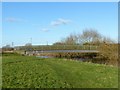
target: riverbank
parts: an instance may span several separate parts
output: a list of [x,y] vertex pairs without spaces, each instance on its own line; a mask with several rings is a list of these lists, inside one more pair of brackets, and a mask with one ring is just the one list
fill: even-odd
[[30,56],[14,55],[10,54],[12,55],[3,55],[3,60],[2,58],[3,63],[2,68],[3,78],[2,76],[3,83],[2,87],[5,88],[117,88],[118,86],[118,71],[117,67],[111,66],[102,65],[98,64],[94,64],[86,62],[75,61],[70,59],[50,58],[37,58],[34,56]]

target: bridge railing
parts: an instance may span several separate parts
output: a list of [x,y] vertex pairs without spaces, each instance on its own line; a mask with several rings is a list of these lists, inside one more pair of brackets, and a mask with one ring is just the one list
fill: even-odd
[[27,47],[29,46],[23,46],[19,48],[22,50],[98,50],[96,49],[100,46],[90,45],[40,45],[38,46],[31,46]]

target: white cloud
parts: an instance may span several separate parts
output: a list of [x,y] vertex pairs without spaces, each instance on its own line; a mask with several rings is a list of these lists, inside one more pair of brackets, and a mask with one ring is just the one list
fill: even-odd
[[58,26],[64,24],[64,25],[70,23],[71,21],[71,20],[60,18],[54,21],[52,21],[50,25],[53,26]]
[[50,30],[47,28],[42,28],[41,31],[48,32]]
[[46,27],[41,29],[41,31],[46,32],[50,31],[53,27],[54,26],[65,25],[71,23],[72,21],[67,19],[59,18],[57,20],[51,21],[51,23]]
[[67,24],[71,22],[71,20],[64,19],[62,18],[57,19],[62,23],[65,24]]
[[61,24],[60,22],[56,21],[52,21],[51,24],[51,26],[57,26]]
[[26,20],[18,18],[10,17],[6,18],[5,17],[5,21],[10,22],[28,22]]

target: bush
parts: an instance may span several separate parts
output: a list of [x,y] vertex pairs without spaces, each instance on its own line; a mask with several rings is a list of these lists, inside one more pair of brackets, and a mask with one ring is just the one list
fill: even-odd
[[57,53],[56,52],[55,57],[62,58],[72,58],[70,59],[75,58],[87,58],[92,59],[97,56],[97,53],[87,53],[73,52],[60,52],[62,53]]
[[118,65],[118,44],[107,44],[103,43],[105,44],[101,44],[99,48],[100,54],[101,57],[105,59],[107,59],[102,61],[106,61],[106,64],[114,65]]

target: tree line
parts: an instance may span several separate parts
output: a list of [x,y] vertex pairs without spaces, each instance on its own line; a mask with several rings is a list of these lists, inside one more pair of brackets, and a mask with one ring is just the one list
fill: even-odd
[[66,37],[61,39],[62,40],[53,44],[54,45],[65,45],[63,44],[70,45],[80,45],[78,44],[87,45],[99,45],[103,43],[114,43],[114,39],[113,41],[111,38],[101,35],[97,30],[93,29],[87,29],[83,30],[84,31],[80,34],[70,34],[70,35]]

